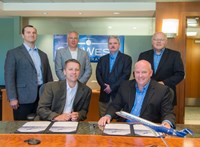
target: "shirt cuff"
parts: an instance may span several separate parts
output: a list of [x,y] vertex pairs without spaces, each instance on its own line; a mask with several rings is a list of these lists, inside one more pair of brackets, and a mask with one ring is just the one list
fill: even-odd
[[174,129],[174,125],[168,120],[163,120],[162,123],[165,122],[169,123],[172,129],[173,127]]
[[104,115],[110,117],[110,119],[112,119],[111,115],[108,114]]

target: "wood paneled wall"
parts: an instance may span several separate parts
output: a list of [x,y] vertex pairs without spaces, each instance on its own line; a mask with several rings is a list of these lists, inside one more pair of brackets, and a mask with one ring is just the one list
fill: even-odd
[[[195,16],[195,14],[200,13],[200,2],[157,2],[156,5],[156,31],[162,31],[162,20],[166,18],[174,18],[179,19],[179,28],[178,35],[176,38],[172,39],[168,39],[168,43],[167,47],[178,51],[181,53],[184,64],[185,66],[186,64],[186,37],[185,33],[186,23],[186,17],[189,16]],[[177,105],[175,108],[176,118],[177,123],[184,123],[184,116],[185,110],[184,112],[185,102],[185,80],[183,80],[177,87]]]

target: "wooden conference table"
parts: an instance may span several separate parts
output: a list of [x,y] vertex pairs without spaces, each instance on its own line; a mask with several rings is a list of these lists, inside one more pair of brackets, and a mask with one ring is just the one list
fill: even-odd
[[[23,141],[32,138],[40,140],[42,142],[38,145],[33,145],[31,146],[48,147],[59,147],[63,146],[76,147],[84,147],[88,146],[93,147],[93,146],[97,147],[116,146],[134,146],[138,147],[142,146],[151,147],[157,147],[166,146],[163,141],[159,138],[148,137],[130,136],[113,136],[103,135],[102,131],[98,127],[96,122],[79,122],[79,125],[76,134],[24,134],[14,133],[16,129],[23,125],[26,122],[20,121],[16,121],[8,122],[2,121],[0,124],[0,146],[5,147],[19,147],[19,146],[23,147],[30,146],[30,145]],[[183,127],[188,127],[194,131],[194,136],[188,136],[185,138],[171,137],[167,137],[164,139],[170,147],[194,147],[199,146],[200,142],[200,125],[177,125],[178,130],[185,128]]]

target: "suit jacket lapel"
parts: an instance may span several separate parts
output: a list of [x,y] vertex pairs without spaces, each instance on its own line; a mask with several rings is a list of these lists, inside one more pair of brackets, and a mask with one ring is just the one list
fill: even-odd
[[168,54],[168,50],[166,48],[163,53],[160,61],[157,69],[156,73],[158,73],[161,67],[165,65],[164,64],[167,58]]
[[[33,67],[35,68],[35,65],[34,64],[32,59],[24,45],[22,45],[21,48],[21,50],[24,55],[28,60]],[[35,69],[35,70],[36,70],[37,69]]]
[[84,92],[82,87],[80,83],[78,83],[78,87],[75,97],[73,105],[73,107],[77,105],[77,104],[80,100],[81,99]]
[[127,111],[131,112],[132,108],[134,105],[135,97],[136,93],[135,84],[135,80],[134,80],[130,83],[129,87],[130,86],[129,90],[130,88],[129,102],[129,110]]
[[[150,54],[149,57],[150,55],[149,61],[152,67],[152,68],[154,72],[154,50],[152,49]],[[153,74],[154,74],[154,73],[153,72]]]
[[78,50],[77,48],[77,59],[81,64],[82,55],[79,48]]
[[[119,51],[117,55],[116,59],[112,68],[111,74],[113,72],[118,64],[119,60],[121,56],[121,52]],[[110,63],[110,61],[108,62]],[[110,65],[111,64],[109,64],[109,65]],[[110,70],[110,67],[109,68]]]
[[109,73],[110,67],[110,61],[109,57],[110,59],[109,54],[107,54],[106,57],[104,69],[106,71],[106,75],[109,76],[110,72]]
[[151,80],[148,88],[148,89],[144,98],[144,99],[141,110],[140,115],[141,117],[145,111],[145,110],[147,107],[149,102],[152,97],[152,96],[154,93],[154,85],[153,87]]
[[[68,59],[72,59],[72,56],[69,48],[66,48],[66,53],[65,51],[66,55],[67,60]],[[78,54],[78,53],[77,52],[77,54]]]
[[62,93],[62,94],[58,103],[61,103],[62,108],[60,110],[63,112],[65,106],[66,100],[66,80],[64,80],[60,82],[60,87],[58,87],[60,92],[58,93]]
[[[42,74],[44,74],[45,61],[44,61],[44,58],[42,57],[41,51],[38,49],[38,53],[40,57],[40,60],[41,60],[41,70],[42,70]],[[43,75],[43,76],[45,76]]]

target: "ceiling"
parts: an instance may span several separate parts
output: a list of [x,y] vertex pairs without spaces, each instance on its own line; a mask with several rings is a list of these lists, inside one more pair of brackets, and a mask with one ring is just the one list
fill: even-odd
[[132,0],[123,0],[123,2],[120,2],[120,0],[1,0],[0,5],[0,12],[1,10],[0,16],[42,16],[49,17],[53,16],[74,17],[96,17],[119,16],[131,16],[136,17],[134,16],[140,17],[144,16],[150,17],[154,16],[155,8],[155,1],[149,0],[151,1],[145,0],[143,1],[137,0],[133,2]]
[[[33,0],[35,1],[31,0],[2,0],[0,1],[7,2],[21,2],[30,3],[28,2],[33,3],[37,2],[39,3],[48,2],[46,3],[57,2],[67,2],[65,3],[72,2],[121,2],[122,0]],[[124,0],[122,1],[125,2],[133,2],[133,0]],[[152,1],[156,1],[154,0],[141,0],[145,2]],[[136,2],[140,2],[140,0],[134,0]]]
[[156,2],[170,2],[193,1],[200,1],[198,0],[0,0],[0,17],[3,16],[42,16],[49,17],[53,16],[74,17],[86,17],[119,16],[145,17],[150,17],[154,16],[156,7]]
[[[25,17],[154,17],[156,8],[156,2],[189,2],[200,1],[200,0],[0,0],[0,17],[20,16]],[[193,28],[188,27],[188,31],[193,31],[197,30],[200,37],[200,31],[199,27],[191,27]]]

